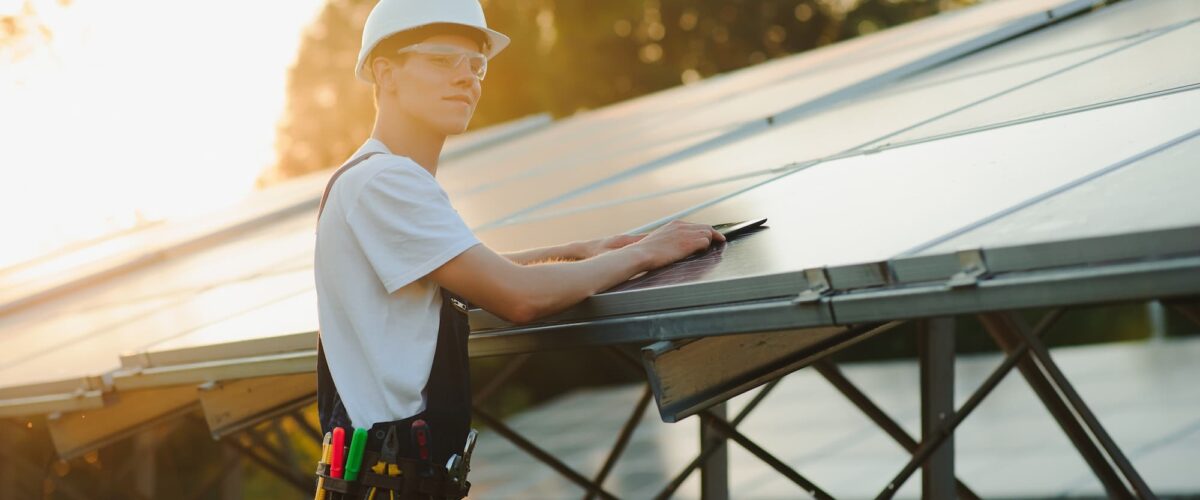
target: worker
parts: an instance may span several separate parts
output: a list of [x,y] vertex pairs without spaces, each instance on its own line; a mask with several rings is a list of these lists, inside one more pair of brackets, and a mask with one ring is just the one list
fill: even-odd
[[322,202],[316,238],[315,273],[320,329],[318,356],[318,406],[323,433],[336,427],[368,429],[367,451],[378,451],[389,430],[408,438],[414,420],[428,431],[428,440],[400,439],[400,457],[443,464],[461,450],[469,432],[471,408],[467,359],[467,304],[475,305],[511,323],[527,323],[563,310],[640,273],[663,266],[725,240],[712,226],[675,221],[644,235],[622,235],[500,255],[479,242],[456,212],[437,180],[438,161],[446,137],[464,132],[480,99],[489,60],[508,45],[509,37],[488,28],[478,0],[381,0],[366,19],[355,71],[357,78],[374,86],[376,114],[372,134],[330,181]]

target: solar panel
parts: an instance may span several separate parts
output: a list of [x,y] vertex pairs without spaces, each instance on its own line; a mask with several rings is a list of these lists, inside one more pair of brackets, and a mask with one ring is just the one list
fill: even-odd
[[312,214],[305,213],[230,243],[190,255],[181,256],[80,291],[68,299],[33,307],[0,318],[0,333],[6,347],[0,367],[0,400],[20,396],[28,385],[47,384],[57,390],[94,389],[99,387],[99,376],[118,367],[120,354],[142,350],[158,342],[218,320],[259,308],[285,296],[311,289]]
[[97,376],[115,368],[120,355],[128,351],[141,351],[160,341],[201,328],[212,322],[241,315],[301,293],[311,285],[311,274],[306,271],[276,277],[253,280],[222,286],[201,292],[182,301],[169,302],[117,323],[96,325],[78,330],[57,329],[53,323],[47,328],[31,328],[24,330],[14,351],[23,357],[7,362],[0,375],[6,385],[18,385],[92,375]]
[[1182,23],[1197,16],[1195,4],[1186,0],[1166,0],[1151,2],[1131,2],[1117,3],[1084,15],[1065,20],[1051,29],[1040,30],[1005,42],[947,65],[905,78],[887,92],[905,92],[938,82],[974,76],[1018,65],[1024,65],[1047,59],[1070,56],[1077,53],[1095,50],[1106,50],[1178,27]]
[[[741,250],[743,246],[755,235],[770,228],[765,225],[747,233],[712,246],[707,250],[697,255],[686,258],[668,267],[654,270],[620,284],[606,291],[611,293],[667,286],[677,284],[697,282],[704,280],[717,280],[741,277],[751,274],[757,269],[755,263],[764,256],[755,255],[752,250]],[[731,257],[727,261],[726,254]]]
[[[1089,16],[1068,21],[1055,29],[1035,33],[929,71],[799,121],[771,128],[700,155],[685,158],[642,174],[586,191],[560,203],[532,211],[506,224],[517,224],[575,211],[610,200],[639,196],[673,187],[739,177],[751,172],[764,172],[802,165],[806,162],[870,147],[952,110],[961,109],[958,113],[970,113],[983,96],[1002,94],[1020,86],[1033,84],[1067,69],[1162,32],[1162,13],[1152,5],[1133,12],[1136,23],[1112,22],[1110,17],[1094,20]],[[1112,98],[1127,97],[1135,91],[1116,86],[1110,90]],[[569,223],[553,227],[513,232],[532,233],[553,233]],[[597,213],[589,222],[604,218]],[[1143,10],[1153,10],[1155,15],[1146,15]],[[621,230],[630,229],[641,224],[632,224]]]
[[[1103,45],[1087,51],[1090,56],[1049,74],[1039,75],[1028,83],[988,97],[986,101],[896,134],[879,143],[897,143],[941,135],[1012,120],[1041,116],[1052,112],[1093,105],[1200,84],[1200,54],[1190,48],[1200,45],[1200,3],[1184,2],[1135,2],[1116,6],[1131,11],[1142,9],[1153,13],[1130,12],[1158,20],[1146,32],[1121,43]],[[1119,34],[1124,34],[1125,18],[1145,19],[1138,15],[1125,16],[1115,8],[1111,12],[1106,9],[1062,27],[1064,35],[1074,31],[1103,34],[1107,24]],[[1013,57],[1039,50],[1037,44],[1027,47],[1016,45],[997,47],[998,58],[1009,52]],[[1185,10],[1189,16],[1183,20],[1169,16]],[[935,72],[925,78],[937,78]]]
[[[169,338],[145,347],[146,351],[153,352],[179,349],[198,346],[265,338],[270,338],[302,332],[313,332],[317,331],[316,292],[309,287],[301,287],[298,293],[282,295],[278,300],[255,308],[249,311],[193,329],[181,335]],[[311,270],[306,269],[298,272],[311,279]],[[315,338],[310,346],[315,346]]]
[[[598,295],[550,321],[720,303],[784,295],[783,288],[794,294],[807,287],[803,270],[853,264],[882,262],[909,249],[1158,146],[1164,137],[1176,137],[1194,131],[1196,113],[1200,113],[1200,89],[1127,103],[826,162],[730,198],[686,217],[705,224],[768,217],[770,227],[723,252],[720,261],[700,275],[680,265],[680,277],[671,276],[672,268],[661,272],[670,287]],[[883,276],[863,276],[858,272],[831,276],[834,286],[861,286],[883,281]],[[477,328],[503,324],[481,312],[472,322]],[[1156,135],[1137,133],[1143,123],[1156,123]],[[1059,151],[1072,151],[1071,156],[1060,156]]]
[[[470,179],[449,175],[444,181],[461,213],[472,226],[483,230],[514,215],[575,196],[577,190],[584,191],[638,171],[646,171],[759,132],[774,124],[794,120],[913,72],[953,58],[1046,22],[1046,15],[1028,17],[1050,6],[1083,8],[1087,2],[1001,2],[958,13],[958,22],[987,21],[987,27],[974,32],[950,21],[934,22],[924,26],[929,41],[886,57],[860,62],[855,52],[843,53],[841,63],[820,67],[821,71],[801,72],[785,80],[759,82],[753,92],[735,94],[716,92],[710,103],[675,109],[672,114],[652,117],[632,112],[632,120],[621,122],[608,115],[592,120],[582,117],[555,131],[530,137],[493,152],[488,159],[476,159],[494,165],[490,168],[472,168]],[[858,43],[858,50],[886,51],[893,38],[882,36]],[[607,121],[602,129],[588,130],[596,125],[590,121]],[[589,133],[571,134],[571,129],[583,129]],[[914,34],[918,28],[910,26],[904,33]],[[758,75],[748,72],[738,76],[749,78]]]
[[592,199],[589,204],[576,205],[572,210],[564,210],[537,218],[527,218],[523,222],[506,225],[478,232],[477,236],[491,248],[500,251],[511,251],[560,244],[566,242],[605,237],[622,233],[630,229],[693,207],[701,203],[748,188],[769,179],[772,174],[762,174],[692,187],[671,189],[664,186],[663,191],[630,196],[625,198]]
[[978,224],[953,236],[929,242],[895,260],[893,264],[899,280],[925,280],[949,277],[958,267],[955,253],[964,249],[985,249],[988,269],[998,272],[1115,261],[1153,255],[1183,254],[1200,251],[1200,197],[1195,196],[1194,187],[1200,185],[1200,169],[1196,168],[1195,158],[1200,158],[1200,137],[1193,137],[1081,185],[1035,202],[995,219]]
[[107,276],[121,271],[140,268],[205,245],[216,245],[225,240],[234,239],[258,226],[275,223],[282,217],[315,210],[317,200],[312,192],[322,190],[328,171],[299,178],[265,190],[234,206],[215,214],[171,220],[102,240],[78,249],[25,265],[15,266],[0,273],[0,311],[16,310],[35,296],[61,288],[67,293],[92,276]]

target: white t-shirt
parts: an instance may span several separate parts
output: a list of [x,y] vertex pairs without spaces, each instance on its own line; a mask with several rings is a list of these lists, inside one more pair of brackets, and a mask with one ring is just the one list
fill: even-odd
[[351,158],[373,151],[381,152],[346,170],[334,183],[318,225],[315,256],[315,277],[322,342],[331,375],[354,426],[368,428],[375,423],[406,418],[426,409],[423,391],[433,362],[439,328],[441,300],[439,286],[426,275],[478,242],[431,174],[409,158],[391,154],[382,142],[370,138]]

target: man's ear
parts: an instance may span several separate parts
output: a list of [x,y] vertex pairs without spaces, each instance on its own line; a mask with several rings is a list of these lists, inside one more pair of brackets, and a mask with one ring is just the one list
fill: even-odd
[[371,60],[371,70],[376,84],[381,91],[389,93],[394,92],[397,86],[396,78],[396,72],[398,68],[396,63],[383,57],[376,57]]

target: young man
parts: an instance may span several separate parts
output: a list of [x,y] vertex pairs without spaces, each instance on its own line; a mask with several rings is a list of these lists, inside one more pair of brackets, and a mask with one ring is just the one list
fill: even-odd
[[[318,375],[318,407],[324,432],[339,426],[369,428],[367,450],[381,450],[389,431],[398,436],[400,457],[422,457],[439,466],[461,450],[469,428],[470,410],[466,348],[466,301],[514,323],[524,323],[558,312],[641,272],[660,267],[704,249],[723,237],[709,226],[675,221],[647,235],[613,237],[504,255],[497,254],[479,242],[458,215],[434,177],[445,138],[464,131],[479,100],[488,60],[506,46],[509,38],[487,28],[478,0],[382,0],[368,16],[355,74],[375,87],[377,114],[372,135],[331,180],[322,203],[316,246],[315,268],[321,335]],[[433,439],[424,445],[409,437],[416,420],[423,420]]]

